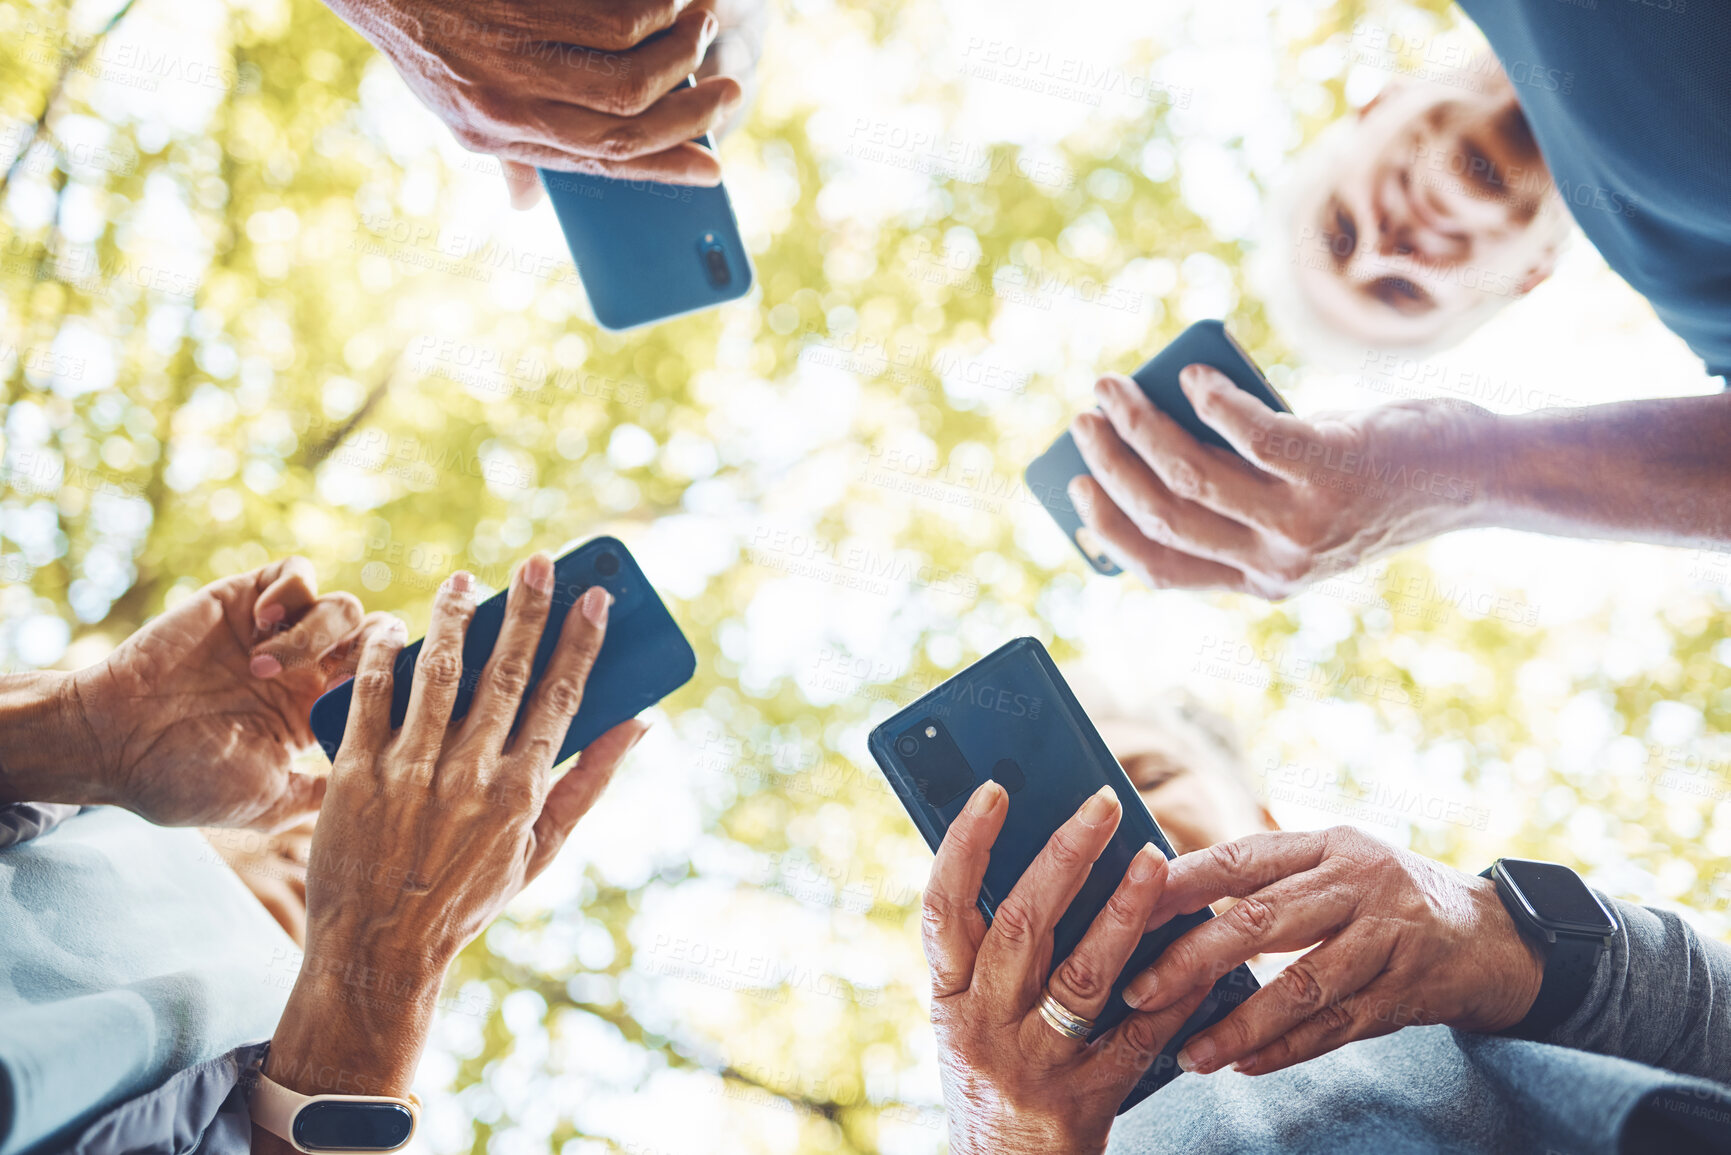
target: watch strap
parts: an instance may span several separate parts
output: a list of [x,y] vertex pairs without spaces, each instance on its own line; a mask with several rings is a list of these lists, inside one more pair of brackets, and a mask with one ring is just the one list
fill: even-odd
[[1501,1032],[1507,1036],[1535,1041],[1541,1040],[1564,1022],[1581,1006],[1590,987],[1604,948],[1598,940],[1558,934],[1554,943],[1548,945],[1542,982],[1538,996],[1522,1020]]
[[[419,1121],[419,1099],[412,1094],[406,1097],[343,1095],[305,1095],[278,1084],[260,1071],[250,1093],[248,1103],[251,1122],[287,1142],[297,1151],[311,1153],[345,1150],[360,1150],[385,1152],[401,1150],[412,1138]],[[364,1147],[358,1148],[324,1147],[310,1148],[302,1145],[294,1136],[295,1117],[307,1106],[322,1102],[342,1102],[398,1105],[410,1112],[414,1124],[402,1142],[392,1147]]]

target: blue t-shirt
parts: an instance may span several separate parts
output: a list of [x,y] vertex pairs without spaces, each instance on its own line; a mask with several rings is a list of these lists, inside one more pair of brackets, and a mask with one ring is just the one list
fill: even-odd
[[1715,376],[1731,375],[1731,4],[1724,0],[1461,0],[1461,6],[1483,32],[1514,84],[1531,128],[1559,190],[1583,231],[1617,273],[1651,302],[1662,322],[1684,339]]

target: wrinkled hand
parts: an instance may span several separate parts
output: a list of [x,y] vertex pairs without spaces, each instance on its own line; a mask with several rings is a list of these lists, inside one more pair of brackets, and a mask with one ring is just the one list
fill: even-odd
[[1103,1152],[1116,1108],[1209,990],[1148,1013],[1136,1013],[1090,1044],[1059,1035],[1040,1015],[1036,1007],[1049,978],[1052,995],[1074,1014],[1093,1019],[1104,1009],[1114,982],[1143,934],[1166,880],[1167,862],[1152,844],[1134,857],[1125,878],[1071,955],[1052,971],[1053,931],[1117,828],[1122,806],[1109,792],[1094,795],[1056,833],[997,910],[989,929],[976,905],[991,851],[1007,814],[1009,795],[990,780],[980,786],[950,827],[938,851],[923,905],[924,944],[932,975],[932,1013],[939,1049],[952,1152],[957,1155]]
[[712,152],[693,142],[725,120],[743,101],[738,77],[711,75],[687,90],[676,87],[700,67],[720,28],[713,0],[413,0],[330,0],[331,7],[389,57],[413,92],[444,121],[464,148],[500,157],[517,206],[526,207],[539,196],[534,168],[682,184],[713,185],[720,181],[720,166]]
[[1331,1051],[1350,1041],[1384,1035],[1410,1025],[1446,1024],[1467,1031],[1493,1032],[1519,1023],[1536,998],[1543,975],[1543,958],[1518,932],[1489,879],[1468,876],[1344,826],[1321,831],[1258,834],[1176,858],[1150,927],[1229,895],[1239,899],[1229,911],[1182,936],[1124,991],[1124,999],[1144,1012],[1181,1004],[1227,971],[1259,953],[1296,950],[1318,944],[1216,1025],[1192,1038],[1178,1057],[1181,1068],[1206,1073],[1230,1064],[1245,1074],[1265,1074]]
[[212,583],[141,628],[101,662],[72,674],[70,695],[97,754],[103,799],[126,807],[159,824],[283,828],[318,810],[325,780],[292,770],[293,755],[313,743],[307,715],[318,696],[353,668],[352,646],[363,617],[359,600],[346,592],[319,596],[313,567],[305,558],[292,558]]
[[452,959],[548,863],[648,725],[631,719],[592,742],[569,772],[555,781],[552,764],[582,697],[604,635],[609,594],[592,586],[567,616],[555,650],[514,735],[513,729],[551,602],[554,566],[540,553],[517,568],[499,637],[463,721],[449,723],[461,678],[464,637],[475,610],[473,577],[455,573],[439,589],[401,730],[391,730],[393,668],[406,633],[395,619],[369,631],[363,640],[345,738],[335,761],[308,868],[308,964],[365,962],[384,971],[436,979]]
[[1273,411],[1210,366],[1192,364],[1181,373],[1181,384],[1198,415],[1243,457],[1200,443],[1151,403],[1130,378],[1103,376],[1095,388],[1101,411],[1077,416],[1071,432],[1093,476],[1075,479],[1068,493],[1083,519],[1118,563],[1158,588],[1228,589],[1277,600],[1376,556],[1468,523],[1484,494],[1487,465],[1474,457],[1474,408],[1453,402],[1402,402],[1311,421]]

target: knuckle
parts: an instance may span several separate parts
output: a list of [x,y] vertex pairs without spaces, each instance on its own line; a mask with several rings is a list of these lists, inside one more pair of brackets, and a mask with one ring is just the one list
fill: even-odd
[[1240,875],[1249,865],[1249,853],[1240,841],[1227,841],[1214,844],[1208,852],[1213,864],[1219,871],[1231,876]]
[[1066,870],[1080,865],[1086,860],[1083,851],[1073,835],[1066,830],[1061,830],[1052,836],[1046,851],[1053,866]]
[[450,649],[442,648],[430,651],[423,651],[416,664],[415,676],[431,689],[444,690],[456,687],[462,676],[462,662],[460,654]]
[[1291,964],[1278,976],[1277,981],[1282,998],[1294,1009],[1303,1010],[1326,1007],[1327,1003],[1326,995],[1311,966],[1302,959]]
[[520,696],[527,685],[530,677],[531,667],[529,661],[519,655],[503,655],[495,657],[488,669],[488,678],[491,688],[499,694],[515,697]]
[[1133,1013],[1124,1023],[1121,1029],[1122,1038],[1128,1046],[1141,1053],[1150,1053],[1158,1049],[1159,1042],[1151,1016]]
[[616,161],[631,159],[640,155],[647,150],[647,135],[642,126],[633,120],[613,127],[603,134],[598,142],[598,151],[604,158]]
[[1239,899],[1225,917],[1232,920],[1234,927],[1252,938],[1259,940],[1273,929],[1275,922],[1275,913],[1265,902],[1254,896]]
[[544,689],[544,700],[548,709],[561,716],[574,715],[580,707],[583,696],[583,687],[577,680],[570,678],[559,678],[547,684]]
[[627,73],[610,86],[604,97],[604,111],[617,116],[635,116],[643,112],[655,102],[656,96],[650,77],[641,70],[634,70]]
[[1030,943],[1034,937],[1034,924],[1031,914],[1023,903],[1007,900],[998,908],[991,929],[1010,944],[1019,945]]
[[1181,457],[1170,461],[1167,467],[1166,481],[1169,489],[1177,496],[1185,500],[1206,502],[1212,495],[1212,488],[1198,468],[1191,462]]
[[1101,996],[1109,989],[1111,978],[1091,960],[1074,953],[1060,965],[1055,976],[1072,993],[1085,1001]]
[[353,681],[354,695],[366,700],[389,699],[394,690],[394,679],[389,669],[369,669],[358,672]]
[[1338,1035],[1350,1029],[1353,1024],[1353,1018],[1349,1010],[1339,1002],[1330,1002],[1319,1007],[1307,1016],[1306,1020],[1315,1032],[1325,1038]]

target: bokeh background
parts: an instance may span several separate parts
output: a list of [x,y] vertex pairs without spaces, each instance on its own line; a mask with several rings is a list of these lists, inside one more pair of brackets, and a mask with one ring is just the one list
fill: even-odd
[[1330,373],[1303,365],[1268,327],[1244,271],[1261,197],[1302,142],[1402,71],[1423,70],[1435,36],[1472,37],[1450,7],[1299,0],[780,2],[749,121],[723,143],[724,168],[760,277],[749,300],[624,338],[596,330],[548,208],[513,214],[493,160],[464,153],[367,45],[314,0],[0,2],[0,372],[5,410],[0,545],[0,656],[9,670],[83,665],[203,582],[296,551],[316,561],[323,581],[424,627],[432,589],[460,565],[497,587],[520,556],[607,531],[628,541],[694,641],[700,666],[555,866],[461,960],[417,1087],[428,1107],[421,1149],[436,1152],[934,1152],[945,1143],[916,925],[929,854],[864,753],[872,724],[961,665],[1024,633],[1142,702],[1182,687],[1234,721],[1273,812],[1291,827],[1350,822],[1474,872],[1500,852],[1567,861],[1608,892],[1681,910],[1712,936],[1727,935],[1731,720],[1730,555],[1476,532],[1400,554],[1276,606],[1236,596],[1158,593],[1088,573],[1019,482],[1021,469],[1088,400],[1096,371],[1131,368],[1193,319],[1223,315],[1300,413],[1439,394],[1505,411],[1712,390],[1699,365],[1578,237],[1554,279],[1447,355]]

